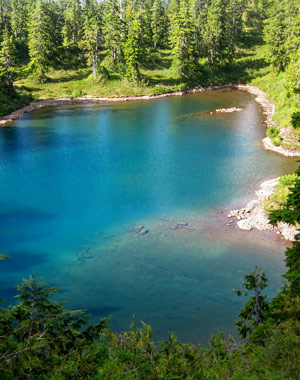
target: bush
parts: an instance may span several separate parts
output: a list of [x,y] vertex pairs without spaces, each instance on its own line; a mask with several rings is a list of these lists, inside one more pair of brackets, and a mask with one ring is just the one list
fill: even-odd
[[290,186],[294,185],[298,177],[296,173],[292,173],[294,174],[285,175],[279,178],[279,184],[285,186]]
[[266,134],[269,138],[273,139],[278,137],[279,135],[280,130],[275,127],[271,126],[270,125],[267,129]]
[[293,112],[291,119],[291,123],[292,125],[295,129],[300,128],[300,112],[295,112],[294,114]]

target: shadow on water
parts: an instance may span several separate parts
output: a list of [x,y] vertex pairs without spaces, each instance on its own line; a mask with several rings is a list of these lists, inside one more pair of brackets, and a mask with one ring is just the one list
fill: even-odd
[[15,297],[17,294],[18,293],[15,287],[7,287],[7,284],[4,282],[0,282],[0,299],[3,299],[5,303],[4,304],[3,306],[11,305],[15,303],[16,303],[16,301]]
[[91,307],[86,310],[87,314],[90,314],[94,316],[102,317],[106,317],[111,314],[121,309],[118,307],[112,306],[106,305],[108,306],[95,307]]
[[39,223],[48,222],[56,217],[52,214],[46,213],[36,210],[28,208],[29,209],[23,208],[13,208],[9,210],[5,210],[6,206],[0,204],[0,210],[4,208],[4,211],[0,212],[0,229],[6,228],[12,225],[26,225],[35,223]]
[[44,253],[33,253],[26,251],[15,251],[11,252],[8,252],[9,258],[1,263],[1,271],[15,272],[24,271],[29,273],[31,269],[37,266],[46,262],[47,260],[47,255]]

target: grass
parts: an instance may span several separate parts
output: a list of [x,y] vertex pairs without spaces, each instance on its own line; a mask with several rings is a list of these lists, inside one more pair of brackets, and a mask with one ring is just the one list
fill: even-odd
[[292,187],[296,182],[298,178],[297,174],[293,174],[285,175],[281,177],[280,176],[279,182],[276,186],[276,191],[267,198],[264,202],[264,209],[268,212],[270,212],[275,210],[282,209],[285,204],[286,204],[288,195],[290,192],[290,187]]

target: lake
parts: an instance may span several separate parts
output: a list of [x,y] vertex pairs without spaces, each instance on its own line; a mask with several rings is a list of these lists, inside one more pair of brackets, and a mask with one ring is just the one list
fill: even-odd
[[[50,284],[60,286],[62,290],[57,299],[67,302],[67,308],[82,308],[92,315],[91,321],[95,322],[101,317],[112,315],[111,327],[116,331],[128,329],[134,315],[137,322],[141,320],[152,325],[155,340],[165,339],[169,331],[173,331],[183,340],[206,343],[210,334],[222,331],[236,335],[234,322],[244,301],[232,293],[232,288],[240,288],[245,274],[251,272],[256,264],[265,269],[270,280],[268,295],[273,296],[282,283],[281,276],[284,272],[284,242],[273,234],[255,231],[247,232],[226,225],[228,209],[243,205],[254,196],[254,192],[262,181],[292,172],[297,167],[296,160],[264,150],[261,141],[265,134],[263,115],[252,95],[238,90],[220,90],[211,92],[145,101],[65,106],[37,110],[0,129],[0,252],[8,254],[12,259],[0,263],[0,295],[12,304],[16,293],[14,286],[33,272]],[[210,113],[216,109],[233,106],[243,108],[239,113]],[[176,228],[178,221],[187,225]],[[142,236],[141,230],[149,231]]]

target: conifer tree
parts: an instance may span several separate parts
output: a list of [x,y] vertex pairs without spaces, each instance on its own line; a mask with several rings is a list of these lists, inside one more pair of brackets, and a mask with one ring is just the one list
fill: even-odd
[[151,25],[153,36],[152,36],[154,48],[161,47],[163,44],[167,39],[167,22],[165,8],[163,4],[162,0],[154,0],[154,2],[151,11]]
[[28,6],[27,2],[20,0],[12,0],[11,3],[11,8],[10,19],[12,32],[15,40],[20,43],[24,43],[27,39],[27,34],[28,12]]
[[37,0],[32,12],[30,19],[29,26],[29,44],[30,66],[35,73],[38,81],[44,82],[46,78],[46,74],[47,70],[50,65],[51,42],[50,37],[51,36],[50,31],[51,20],[46,11],[45,7],[45,3],[41,0]]
[[1,87],[4,92],[10,92],[13,88],[13,84],[15,69],[15,47],[14,43],[13,38],[10,34],[7,27],[6,27],[3,35],[3,39],[1,43],[0,58],[0,71]]
[[284,21],[285,17],[284,9],[282,8],[277,9],[274,5],[272,16],[267,19],[264,31],[264,39],[268,49],[267,59],[276,70],[281,71],[285,68],[287,64],[286,47],[285,43],[286,39],[286,29]]
[[125,62],[127,66],[127,75],[130,79],[135,80],[140,80],[140,70],[139,70],[143,57],[144,49],[143,38],[142,15],[140,11],[135,13],[131,10],[132,19],[130,20],[127,37],[124,48],[124,56]]
[[194,34],[195,29],[192,20],[192,16],[190,8],[190,4],[189,0],[180,0],[180,4],[179,11],[171,16],[171,24],[170,41],[172,48],[172,53],[175,65],[181,75],[186,78],[191,78],[195,76],[197,66],[196,57]]
[[110,0],[105,4],[104,21],[104,26],[103,31],[105,42],[105,46],[110,50],[114,63],[120,60],[122,53],[122,44],[124,37],[123,22],[121,13],[119,0]]
[[224,2],[221,0],[212,0],[207,10],[207,16],[205,25],[202,37],[203,37],[203,43],[207,52],[209,60],[213,67],[215,67],[219,59],[222,55],[222,53],[224,46],[223,42],[224,30],[224,19],[225,15]]
[[224,43],[226,44],[226,56],[227,60],[232,60],[235,55],[235,49],[238,44],[242,39],[242,15],[244,4],[244,0],[230,0],[227,5],[226,10],[225,33],[226,34]]
[[81,46],[84,50],[84,54],[87,60],[87,63],[92,66],[93,73],[93,77],[96,78],[99,65],[100,61],[100,52],[102,36],[102,20],[100,14],[100,9],[96,2],[91,2],[89,6],[88,14],[86,15],[83,28],[83,37],[81,42]]
[[66,0],[66,8],[64,12],[64,24],[62,29],[63,39],[63,47],[69,48],[73,46],[77,46],[81,38],[82,25],[81,18],[81,8],[79,0]]

